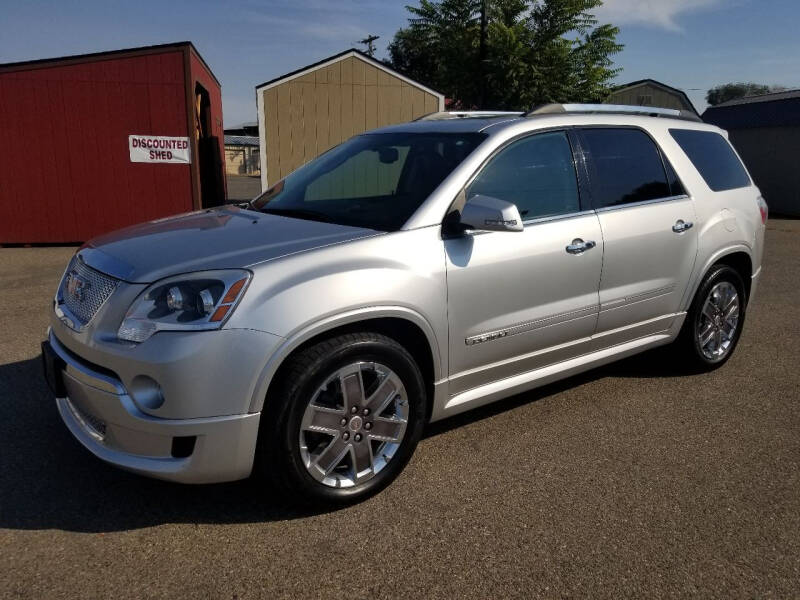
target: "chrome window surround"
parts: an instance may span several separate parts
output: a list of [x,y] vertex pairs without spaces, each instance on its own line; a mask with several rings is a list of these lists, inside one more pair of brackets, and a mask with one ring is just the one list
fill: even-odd
[[681,195],[671,196],[634,202],[615,205],[594,209],[595,212],[602,213],[614,211],[623,209],[649,205],[687,199],[691,199],[690,195],[682,194]]
[[[668,180],[667,165],[668,163],[682,189],[686,192],[687,188],[655,137],[645,128],[635,125],[618,125],[596,124],[574,126],[573,129],[578,132],[578,140],[579,148],[590,187],[591,187],[591,177],[588,171],[587,160],[587,156],[591,157],[591,153],[585,149],[582,137],[579,131],[589,129],[632,129],[640,131],[649,138],[656,148],[662,163],[662,167]],[[662,202],[692,196],[689,194],[681,194],[679,195],[609,206],[607,207],[595,208],[598,212],[606,210],[619,208],[627,206],[640,205],[648,203]],[[591,188],[587,194],[589,204],[594,205],[591,195]]]
[[[520,140],[540,134],[559,132],[565,133],[572,152],[572,161],[577,183],[579,207],[590,204],[582,197],[583,191],[583,185],[578,164],[576,158],[576,149],[568,132],[576,127],[572,126],[556,126],[554,127],[541,128],[521,133],[505,141],[491,152],[470,176],[452,202],[445,214],[449,215],[453,210],[454,206],[459,202],[459,196],[464,196],[464,203],[468,201],[465,193],[467,188],[473,183],[476,178],[498,154]],[[585,209],[574,212],[533,218],[522,221],[523,225],[569,218],[594,212],[589,208]],[[472,235],[485,232],[474,231]]]

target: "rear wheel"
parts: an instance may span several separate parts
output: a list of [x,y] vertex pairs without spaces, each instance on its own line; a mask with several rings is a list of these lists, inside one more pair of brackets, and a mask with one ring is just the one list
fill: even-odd
[[702,370],[712,370],[724,364],[733,353],[740,337],[745,318],[746,300],[744,284],[738,272],[727,265],[718,265],[711,269],[699,287],[683,326],[679,343],[682,354],[695,368]]
[[422,433],[427,403],[424,383],[419,368],[406,350],[394,340],[378,334],[366,332],[339,336],[311,346],[290,358],[263,412],[256,469],[273,482],[280,491],[296,500],[314,503],[345,503],[357,501],[375,493],[390,483],[401,471],[409,459]]

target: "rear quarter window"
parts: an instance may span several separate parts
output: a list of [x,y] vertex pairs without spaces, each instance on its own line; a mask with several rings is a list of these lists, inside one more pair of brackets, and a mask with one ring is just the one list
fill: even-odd
[[689,158],[711,190],[717,192],[750,186],[751,182],[741,162],[726,139],[718,133],[707,131],[676,129],[670,129],[670,134]]

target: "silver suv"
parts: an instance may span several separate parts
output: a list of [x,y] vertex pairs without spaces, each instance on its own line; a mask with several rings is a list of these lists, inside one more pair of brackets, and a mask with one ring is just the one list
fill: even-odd
[[362,498],[385,487],[407,464],[426,424],[657,346],[675,342],[676,356],[699,370],[723,365],[735,349],[760,273],[767,207],[722,131],[674,111],[586,105],[549,105],[529,113],[443,113],[354,137],[300,168],[246,206],[201,211],[146,223],[96,238],[80,249],[68,266],[56,294],[48,339],[43,345],[45,372],[66,426],[83,445],[102,460],[137,473],[191,484],[243,479],[255,471],[279,490],[301,500],[340,503]]

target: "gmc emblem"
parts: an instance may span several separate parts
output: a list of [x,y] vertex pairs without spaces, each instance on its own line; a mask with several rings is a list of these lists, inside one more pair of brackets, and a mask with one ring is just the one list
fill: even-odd
[[66,282],[66,291],[68,295],[78,302],[82,302],[84,299],[86,290],[87,290],[90,284],[87,280],[80,276],[73,270],[67,275]]

